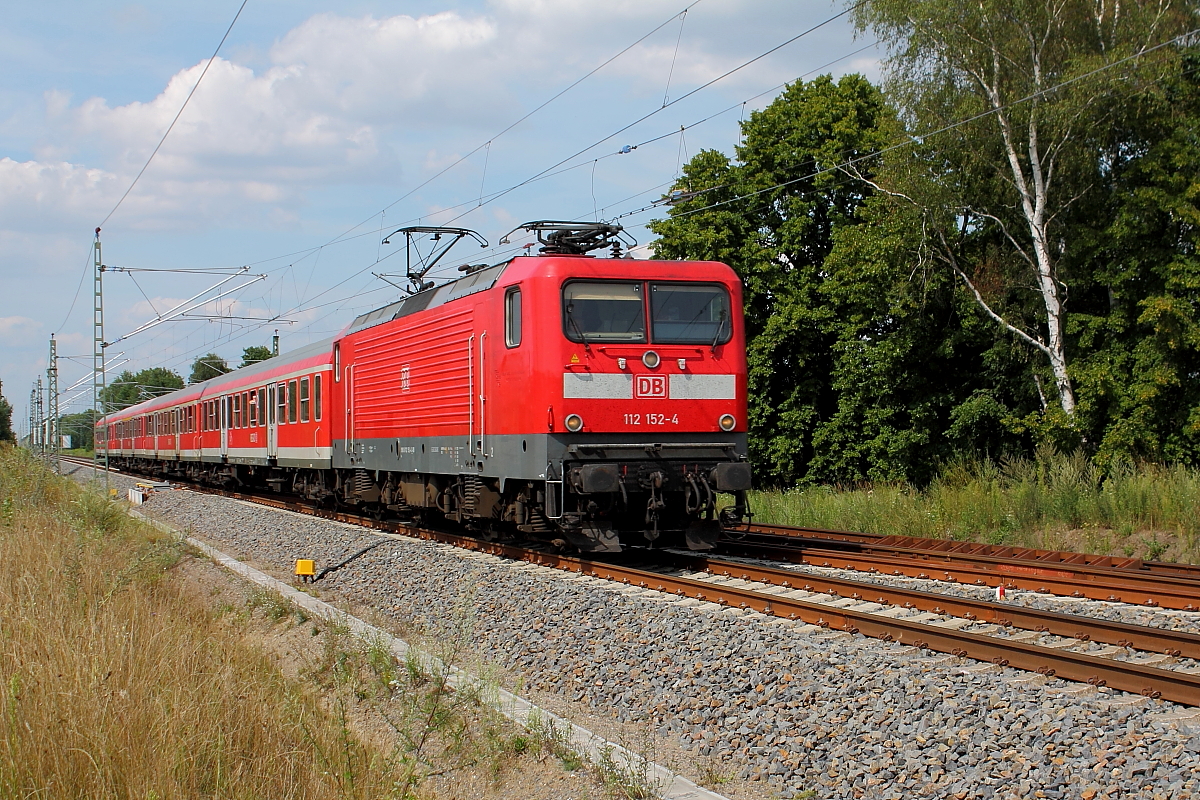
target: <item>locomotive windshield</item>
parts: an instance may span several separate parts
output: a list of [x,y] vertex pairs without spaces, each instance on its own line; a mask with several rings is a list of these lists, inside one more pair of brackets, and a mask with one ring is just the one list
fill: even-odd
[[[571,282],[563,288],[563,329],[568,339],[578,342],[612,342],[647,343],[646,328],[645,284],[628,282]],[[728,342],[732,334],[730,298],[725,287],[715,284],[687,283],[650,283],[648,287],[652,342],[660,344],[701,344],[714,345]]]
[[564,287],[563,298],[564,331],[570,340],[580,342],[619,342],[646,343],[643,291],[641,283],[608,283],[573,282]]
[[731,334],[730,302],[728,292],[722,286],[699,284],[673,284],[655,283],[650,285],[650,298],[653,341],[662,344],[705,344],[714,345],[727,342]]

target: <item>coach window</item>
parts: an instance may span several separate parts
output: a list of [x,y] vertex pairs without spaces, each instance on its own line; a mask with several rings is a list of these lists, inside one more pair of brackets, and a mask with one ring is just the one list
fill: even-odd
[[300,422],[309,422],[310,418],[310,380],[307,376],[300,379],[300,392],[299,396],[300,400]]
[[277,412],[277,420],[278,424],[286,424],[286,401],[287,397],[286,390],[286,383],[281,382],[277,384],[276,402]]
[[514,348],[520,346],[522,337],[522,322],[521,291],[519,287],[511,287],[505,295],[505,340],[507,348]]
[[260,387],[257,391],[258,394],[257,403],[259,411],[258,414],[258,424],[261,427],[266,425],[266,416],[267,412],[266,405],[266,387]]
[[297,381],[294,379],[288,382],[288,422],[293,423],[297,422],[297,402],[298,398]]
[[252,390],[248,393],[249,403],[249,427],[257,427],[258,423],[258,414],[257,391]]
[[233,410],[232,419],[233,424],[229,427],[236,429],[241,427],[241,418],[242,414],[241,397],[239,393],[232,396],[232,406]]
[[322,377],[319,373],[314,376],[314,420],[319,422],[322,418]]

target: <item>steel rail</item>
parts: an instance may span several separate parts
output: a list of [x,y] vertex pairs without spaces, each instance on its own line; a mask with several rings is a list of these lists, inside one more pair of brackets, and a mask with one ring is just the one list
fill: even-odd
[[1034,562],[1040,564],[1091,567],[1137,571],[1200,578],[1200,565],[1167,562],[1065,551],[1059,551],[1004,545],[992,545],[978,542],[813,528],[753,523],[736,529],[741,532],[843,542],[856,542],[878,547],[899,547],[970,556],[985,556]]
[[1192,611],[1200,611],[1200,580],[1189,577],[1075,565],[1055,565],[986,556],[964,556],[959,554],[848,543],[842,547],[831,547],[829,540],[807,540],[801,538],[747,534],[745,538],[720,542],[721,552],[770,558],[815,566],[870,571],[980,585],[998,586],[1091,599]]
[[785,588],[832,595],[864,602],[908,608],[967,619],[972,621],[1047,633],[1085,641],[1092,641],[1176,657],[1200,659],[1200,635],[1169,629],[1148,627],[1093,617],[1041,610],[1017,605],[970,598],[776,568],[770,566],[727,561],[702,555],[683,555],[671,553],[671,561],[696,571]]
[[1192,706],[1200,706],[1200,675],[1161,669],[1152,666],[1049,648],[1009,638],[999,638],[788,597],[789,592],[776,594],[569,556],[535,551],[513,545],[486,541],[397,522],[385,522],[340,511],[316,508],[297,501],[262,497],[206,487],[197,487],[203,492],[385,531],[391,534],[433,541],[526,562],[737,609],[748,610],[846,632],[1019,669]]

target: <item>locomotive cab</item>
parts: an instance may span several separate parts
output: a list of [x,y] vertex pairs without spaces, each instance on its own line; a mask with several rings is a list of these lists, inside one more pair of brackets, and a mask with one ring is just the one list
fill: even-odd
[[723,512],[727,522],[745,516],[745,494],[752,480],[746,455],[744,347],[742,341],[740,283],[728,267],[713,263],[607,260],[568,270],[559,287],[560,327],[557,351],[562,354],[562,403],[552,438],[550,470],[555,476],[547,482],[546,514],[579,549],[615,550],[619,542],[682,545],[695,549],[711,549],[722,527],[717,494],[731,493],[736,501]]

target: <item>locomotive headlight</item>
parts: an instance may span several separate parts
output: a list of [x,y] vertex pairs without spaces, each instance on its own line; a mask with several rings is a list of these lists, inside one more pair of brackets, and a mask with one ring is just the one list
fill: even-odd
[[575,433],[583,429],[583,420],[578,414],[569,414],[565,420],[565,426],[569,432]]
[[661,360],[659,355],[655,351],[649,350],[643,354],[642,361],[647,368],[653,369],[659,366]]
[[727,432],[733,430],[736,424],[736,421],[734,416],[730,414],[724,414],[719,419],[719,425],[722,430]]

